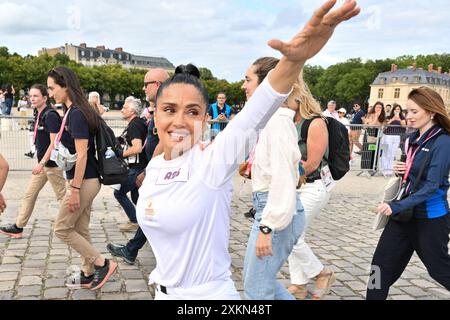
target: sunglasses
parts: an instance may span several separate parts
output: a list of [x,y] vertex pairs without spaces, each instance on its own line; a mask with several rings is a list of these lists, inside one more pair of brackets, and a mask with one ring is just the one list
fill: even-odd
[[151,81],[147,82],[144,82],[144,88],[148,88],[146,87],[151,84],[157,83],[160,81]]

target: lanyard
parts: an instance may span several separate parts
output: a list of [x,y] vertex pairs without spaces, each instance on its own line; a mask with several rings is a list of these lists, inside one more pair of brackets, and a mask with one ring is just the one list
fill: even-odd
[[70,108],[66,113],[63,119],[59,132],[56,137],[55,142],[55,149],[57,149],[61,139],[63,131],[64,130],[67,119],[70,112]]
[[403,183],[405,183],[406,182],[411,170],[414,159],[418,151],[421,150],[424,145],[432,138],[438,134],[441,130],[439,127],[439,129],[432,131],[422,143],[422,144],[415,149],[414,154],[411,147],[410,149],[408,145],[408,152],[407,157],[405,174],[403,179]]
[[42,110],[39,112],[38,113],[36,121],[34,128],[33,141],[34,145],[36,142],[37,132],[39,124],[41,113],[44,111]]

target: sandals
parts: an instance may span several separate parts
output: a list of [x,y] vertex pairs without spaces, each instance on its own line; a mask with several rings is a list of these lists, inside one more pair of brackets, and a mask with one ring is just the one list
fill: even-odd
[[313,301],[314,300],[321,300],[324,295],[328,294],[333,283],[335,282],[336,278],[334,273],[332,270],[326,269],[328,270],[323,270],[326,272],[321,272],[316,278],[316,279],[323,278],[327,278],[326,286],[323,288],[318,288],[316,287],[312,296]]
[[297,300],[304,300],[308,295],[308,290],[306,286],[307,285],[299,285],[293,284],[288,288],[288,292],[292,294]]

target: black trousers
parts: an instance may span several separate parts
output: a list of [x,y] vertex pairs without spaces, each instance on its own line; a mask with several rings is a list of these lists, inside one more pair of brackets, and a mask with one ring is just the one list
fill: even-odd
[[387,298],[390,287],[398,280],[411,259],[412,255],[415,251],[427,269],[431,277],[450,291],[450,257],[448,248],[450,228],[450,213],[445,216],[434,219],[414,219],[409,222],[398,222],[390,220],[386,226],[379,240],[372,262],[372,268],[367,290],[366,300],[383,300]]

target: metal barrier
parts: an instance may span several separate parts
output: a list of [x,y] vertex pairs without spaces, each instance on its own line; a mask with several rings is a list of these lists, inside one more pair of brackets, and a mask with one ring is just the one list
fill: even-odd
[[[358,141],[361,147],[354,146],[353,158],[351,161],[351,170],[356,171],[360,171],[360,175],[372,176],[375,175],[381,175],[388,176],[393,174],[393,170],[394,160],[399,160],[406,137],[410,132],[410,129],[399,126],[378,126],[356,125],[351,124],[347,126],[349,131],[349,136],[350,140]],[[0,152],[5,156],[8,161],[12,171],[30,171],[36,163],[36,159],[29,158],[25,154],[33,150],[32,140],[33,138],[33,129],[29,122],[33,120],[33,117],[22,117],[2,116],[0,119]],[[121,118],[104,117],[104,119],[113,130],[118,137],[127,126],[127,122]],[[204,140],[209,140],[217,135],[217,131],[211,126],[215,123],[226,124],[230,121],[213,121],[208,121],[210,129],[205,131]]]
[[377,175],[390,176],[394,175],[393,168],[395,161],[399,160],[408,134],[412,132],[410,128],[404,127],[397,125],[369,126],[367,125],[347,125],[349,131],[350,145],[353,140],[353,151],[350,170],[359,171],[358,175],[373,176]]
[[[33,144],[33,125],[31,122],[35,119],[32,117],[0,116],[0,153],[7,159],[11,171],[31,171],[37,162],[35,158],[31,158],[24,155],[30,152],[35,152]],[[109,126],[113,129],[114,133],[118,136],[123,132],[127,125],[126,121],[121,118],[109,118],[103,117]]]

